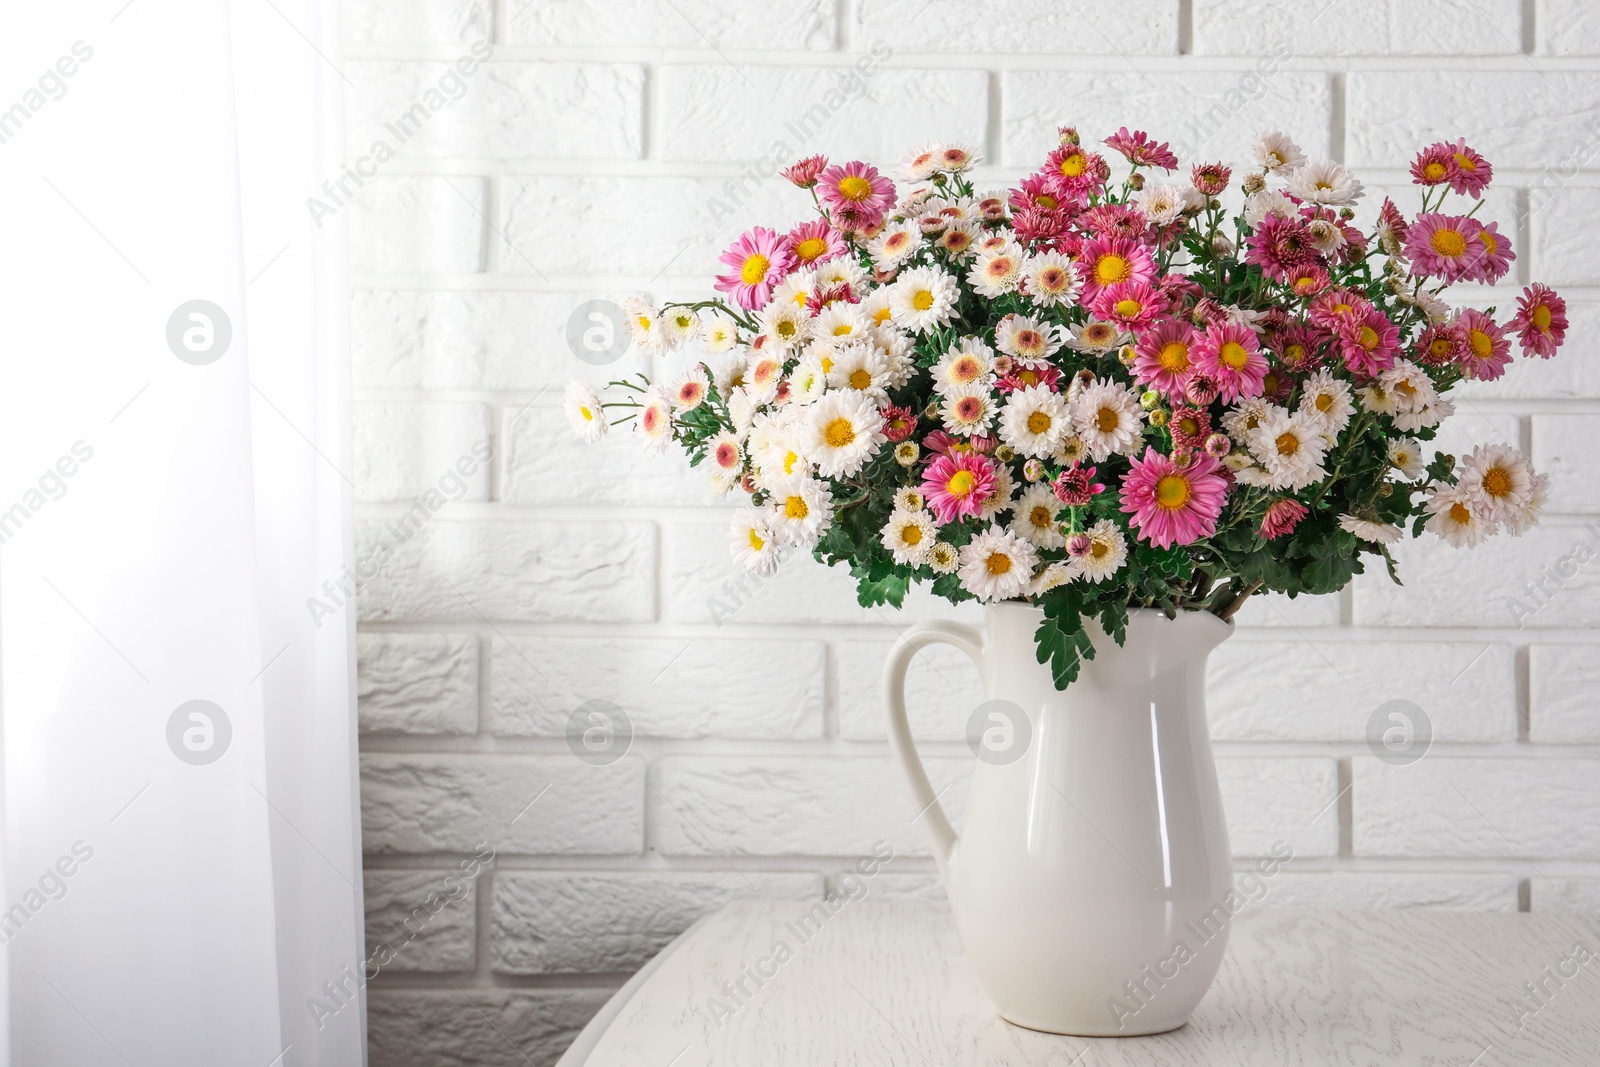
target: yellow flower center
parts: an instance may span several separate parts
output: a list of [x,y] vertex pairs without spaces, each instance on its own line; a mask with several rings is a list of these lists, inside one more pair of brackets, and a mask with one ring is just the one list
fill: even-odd
[[799,457],[793,450],[785,453],[781,466],[786,475],[792,474],[796,465],[799,461]]
[[1510,475],[1504,468],[1496,466],[1491,468],[1485,472],[1482,478],[1482,486],[1485,492],[1496,498],[1507,496],[1512,490],[1512,480]]
[[1223,344],[1219,351],[1219,360],[1227,366],[1235,370],[1243,369],[1248,364],[1249,354],[1245,348],[1237,342],[1230,341]]
[[970,494],[975,486],[976,478],[970,471],[960,470],[951,476],[947,482],[946,489],[949,494],[959,497],[964,497]]
[[1297,365],[1304,360],[1306,353],[1304,345],[1294,343],[1287,346],[1284,351],[1284,356],[1287,362],[1293,365]]
[[850,420],[844,417],[836,417],[826,425],[824,432],[824,439],[829,446],[835,448],[843,448],[849,446],[856,439],[856,433]]
[[1126,279],[1131,274],[1130,265],[1124,257],[1114,254],[1106,254],[1097,261],[1094,268],[1095,279],[1101,286],[1107,286]]
[[1115,309],[1117,315],[1123,318],[1132,318],[1137,316],[1142,309],[1142,304],[1138,301],[1130,298],[1126,298],[1116,302]]
[[1473,329],[1468,331],[1468,341],[1469,347],[1476,358],[1485,360],[1491,358],[1493,351],[1493,340],[1485,331]]
[[1431,161],[1423,167],[1424,176],[1430,180],[1435,181],[1443,179],[1447,173],[1447,169],[1443,163],[1438,161]]
[[1072,154],[1063,159],[1060,164],[1059,170],[1062,175],[1068,177],[1078,177],[1085,173],[1088,165],[1086,155],[1080,154]]
[[880,325],[890,320],[892,313],[888,306],[883,306],[873,313],[874,324]]
[[1357,334],[1358,343],[1362,348],[1370,351],[1376,347],[1379,341],[1379,336],[1370,326],[1362,325]]
[[757,253],[748,258],[742,267],[740,275],[743,282],[748,285],[755,285],[761,282],[766,276],[770,264],[768,258]]
[[911,545],[916,545],[920,543],[923,535],[921,529],[916,525],[912,524],[908,524],[902,528],[901,535],[901,539],[904,544]]
[[1551,326],[1552,318],[1552,313],[1549,307],[1544,305],[1539,305],[1533,311],[1530,317],[1533,325],[1541,332],[1548,332]]
[[778,321],[776,329],[778,334],[783,337],[788,338],[796,334],[798,327],[796,323],[791,320],[785,319]]
[[793,520],[804,520],[809,514],[810,509],[804,498],[799,495],[789,495],[786,500],[784,507],[786,516]]
[[1487,253],[1492,255],[1496,252],[1498,245],[1494,237],[1486,230],[1482,230],[1479,234],[1480,239],[1485,246]]
[[578,409],[581,415],[585,421],[593,421],[594,417],[595,417],[589,406],[584,405],[580,405]]
[[1034,434],[1043,434],[1050,429],[1053,421],[1048,413],[1041,411],[1033,411],[1026,420],[1027,429]]
[[871,183],[863,177],[853,175],[843,178],[839,183],[838,189],[841,195],[847,199],[854,201],[864,200],[872,194]]
[[1110,554],[1110,545],[1100,540],[1092,540],[1089,553],[1095,559],[1101,559]]
[[870,372],[863,368],[858,368],[850,374],[848,379],[850,387],[859,390],[865,390],[870,387],[872,380]]
[[1300,450],[1300,440],[1294,433],[1286,432],[1277,437],[1274,443],[1279,454],[1286,457],[1295,455]]
[[1115,408],[1103,407],[1096,414],[1095,424],[1098,430],[1105,433],[1111,432],[1119,426],[1121,421],[1120,414]]
[[1471,524],[1471,514],[1469,509],[1463,504],[1459,502],[1455,502],[1451,506],[1448,513],[1452,521],[1464,526]]
[[1332,394],[1328,393],[1319,393],[1313,402],[1313,406],[1320,412],[1326,413],[1331,409],[1334,404],[1334,398]]
[[765,544],[765,540],[760,536],[753,527],[748,534],[749,543],[752,549],[758,552],[762,550]]
[[1007,574],[1012,568],[1012,560],[1003,553],[996,552],[989,555],[986,562],[986,569],[989,574],[997,576]]
[[[1059,201],[1054,197],[1048,194],[1039,194],[1035,199],[1036,204],[1049,210],[1055,210],[1059,205]],[[1066,168],[1064,163],[1062,170],[1065,174]]]
[[827,242],[817,237],[811,237],[800,242],[795,248],[795,252],[798,258],[805,262],[812,262],[827,251]]
[[1463,255],[1466,250],[1466,242],[1464,238],[1458,231],[1447,229],[1438,229],[1431,235],[1431,244],[1435,251],[1442,255],[1453,258]]
[[1454,153],[1453,157],[1459,169],[1471,172],[1476,171],[1476,166],[1469,157],[1459,153]]
[[919,311],[927,311],[933,306],[934,300],[934,294],[929,290],[924,289],[916,292],[911,299],[911,303],[914,308]]
[[1188,502],[1192,494],[1191,486],[1187,479],[1175,473],[1162,476],[1157,482],[1155,495],[1157,506],[1165,510],[1177,510],[1183,508]]
[[1188,346],[1181,341],[1169,341],[1160,351],[1158,359],[1161,366],[1164,370],[1175,373],[1180,373],[1189,369]]
[[1042,529],[1047,528],[1053,524],[1054,516],[1050,507],[1046,505],[1036,505],[1029,514],[1029,521],[1034,527]]

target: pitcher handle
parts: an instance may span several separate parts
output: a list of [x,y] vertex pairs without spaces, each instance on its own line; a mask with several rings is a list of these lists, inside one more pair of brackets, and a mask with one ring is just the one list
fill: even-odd
[[938,643],[949,644],[963,651],[983,673],[983,634],[974,627],[946,621],[934,621],[916,625],[905,631],[889,652],[883,673],[883,691],[891,750],[907,781],[931,842],[940,871],[945,873],[957,841],[957,835],[934,790],[915,746],[908,720],[905,699],[906,675],[913,657],[924,647]]

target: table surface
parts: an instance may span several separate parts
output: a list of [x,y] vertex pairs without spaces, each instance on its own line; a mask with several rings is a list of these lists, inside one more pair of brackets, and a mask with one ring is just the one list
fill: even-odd
[[[770,902],[734,904],[698,922],[634,977],[582,1033],[558,1067],[855,1067],[1037,1064],[1052,1067],[1312,1067],[1398,1064],[1449,1067],[1600,1065],[1600,954],[1600,917],[1431,911],[1247,910],[1234,919],[1225,961],[1214,985],[1186,1027],[1150,1038],[1092,1039],[1038,1033],[1001,1021],[978,985],[944,904],[847,902],[807,941],[791,926],[812,904]],[[1536,1001],[1523,983],[1544,984]]]

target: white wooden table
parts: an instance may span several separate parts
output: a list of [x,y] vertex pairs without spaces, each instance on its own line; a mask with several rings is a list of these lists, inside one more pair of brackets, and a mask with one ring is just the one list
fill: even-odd
[[[1572,955],[1575,944],[1600,954],[1600,917],[1449,912],[1293,910],[1245,911],[1234,920],[1226,963],[1189,1025],[1154,1038],[1088,1039],[1033,1033],[1000,1020],[976,982],[948,912],[941,904],[861,902],[846,904],[806,941],[792,925],[811,905],[792,903],[738,903],[698,922],[634,977],[583,1032],[557,1067],[877,1067],[1038,1064],[1053,1067],[1279,1067],[1395,1064],[1452,1067],[1600,1065],[1600,955],[1583,964]],[[779,941],[793,953],[783,962],[773,952]],[[1544,983],[1537,1001],[1523,984]]]

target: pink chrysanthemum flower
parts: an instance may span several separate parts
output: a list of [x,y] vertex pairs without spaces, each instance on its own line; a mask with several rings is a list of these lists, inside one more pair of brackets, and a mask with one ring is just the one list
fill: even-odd
[[1209,413],[1204,408],[1181,406],[1173,410],[1166,425],[1172,437],[1174,452],[1188,453],[1202,448],[1211,433],[1212,425]]
[[1290,271],[1317,262],[1318,254],[1311,235],[1302,219],[1282,217],[1268,214],[1246,242],[1245,261],[1257,265],[1268,278],[1275,281],[1285,281]]
[[908,408],[889,404],[882,408],[884,436],[891,443],[898,443],[906,440],[914,433],[917,423],[917,415]]
[[1326,269],[1315,263],[1309,263],[1289,269],[1284,280],[1297,295],[1303,298],[1315,297],[1331,284],[1331,277]]
[[1136,166],[1151,166],[1170,171],[1178,166],[1178,159],[1171,151],[1168,142],[1154,142],[1144,131],[1129,131],[1125,126],[1103,142],[1124,156],[1128,161]]
[[1374,376],[1391,366],[1399,350],[1400,340],[1398,328],[1378,308],[1370,308],[1363,315],[1346,319],[1339,330],[1342,357],[1347,369],[1357,375]]
[[1270,504],[1264,515],[1259,535],[1268,541],[1291,533],[1308,513],[1308,508],[1291,498],[1281,498]]
[[1194,371],[1193,346],[1196,340],[1196,333],[1187,323],[1174,319],[1167,319],[1144,331],[1138,339],[1133,370],[1136,380],[1173,397],[1182,397]]
[[1553,356],[1563,342],[1568,323],[1566,315],[1566,302],[1547,286],[1535,282],[1526,288],[1518,300],[1518,313],[1508,324],[1508,328],[1517,332],[1523,350],[1547,359]]
[[1466,344],[1461,357],[1462,372],[1469,378],[1488,381],[1501,377],[1510,361],[1509,340],[1504,330],[1486,314],[1475,309],[1465,309],[1456,322],[1464,334]]
[[1433,324],[1428,326],[1419,337],[1414,347],[1414,353],[1420,363],[1431,366],[1441,366],[1462,362],[1465,357],[1467,346],[1466,332],[1459,321],[1451,323]]
[[1148,446],[1143,457],[1133,462],[1122,483],[1120,511],[1130,515],[1129,525],[1137,529],[1141,538],[1160,548],[1191,543],[1213,533],[1226,498],[1227,482],[1219,473],[1220,463],[1208,453],[1197,453],[1187,464],[1180,466]]
[[785,239],[770,228],[756,226],[747,231],[726,251],[719,257],[719,262],[731,267],[731,271],[716,278],[713,288],[730,294],[739,305],[747,309],[760,310],[769,302],[774,288],[792,268],[793,258]]
[[1220,163],[1195,165],[1192,171],[1191,180],[1197,191],[1207,196],[1218,196],[1226,191],[1231,175],[1231,169]]
[[1132,239],[1143,238],[1148,224],[1143,213],[1136,208],[1121,204],[1099,204],[1081,212],[1076,221],[1083,230],[1097,236],[1125,237]]
[[828,164],[825,156],[819,154],[804,158],[780,171],[780,175],[799,188],[808,189],[816,185],[819,176]]
[[1102,288],[1121,282],[1135,281],[1149,283],[1154,282],[1156,271],[1154,262],[1148,250],[1135,240],[1123,237],[1100,236],[1085,243],[1078,258],[1079,274],[1084,286],[1083,298],[1085,302],[1092,300]]
[[1042,385],[1051,392],[1059,392],[1061,373],[1058,369],[1047,364],[1019,364],[995,381],[995,388],[1004,395],[1020,390]]
[[995,469],[988,458],[974,451],[942,454],[928,466],[923,475],[921,491],[938,524],[944,525],[962,518],[978,516],[995,489]]
[[1409,233],[1409,225],[1396,205],[1389,198],[1385,198],[1379,213],[1379,224],[1382,229],[1386,229],[1402,247]]
[[1439,142],[1422,149],[1415,158],[1409,168],[1414,184],[1431,187],[1449,183],[1455,175],[1457,169],[1453,147],[1447,143]]
[[819,218],[801,224],[789,232],[787,239],[792,254],[796,262],[796,269],[808,268],[846,253],[847,247],[842,237],[825,219]]
[[1485,256],[1474,279],[1487,284],[1497,282],[1509,272],[1511,263],[1516,257],[1512,249],[1510,237],[1499,233],[1497,222],[1490,222],[1483,225],[1478,235],[1485,248]]
[[1313,325],[1329,330],[1337,330],[1347,318],[1363,316],[1371,307],[1370,301],[1363,295],[1353,290],[1342,288],[1335,288],[1324,293],[1315,299],[1307,311],[1307,318]]
[[1028,245],[1046,243],[1060,236],[1069,224],[1063,213],[1028,207],[1015,210],[1012,219],[1013,230],[1018,240]]
[[1478,235],[1483,226],[1475,220],[1465,216],[1451,216],[1429,212],[1421,215],[1411,224],[1404,247],[1406,257],[1412,261],[1414,273],[1420,276],[1439,278],[1450,283],[1475,275],[1487,253],[1485,245]]
[[1225,322],[1208,326],[1192,349],[1193,359],[1198,372],[1216,385],[1220,399],[1225,402],[1260,396],[1268,365],[1253,330],[1240,324]]
[[1010,191],[1009,202],[1014,210],[1033,209],[1051,212],[1061,211],[1069,205],[1077,202],[1075,195],[1064,186],[1060,180],[1051,174],[1037,173],[1024,178],[1017,188]]
[[1451,191],[1471,196],[1475,199],[1480,198],[1485,188],[1490,184],[1493,174],[1492,166],[1484,157],[1466,145],[1464,139],[1459,139],[1451,148],[1455,165],[1450,181]]
[[1104,484],[1094,481],[1098,468],[1094,466],[1085,466],[1076,463],[1061,472],[1051,484],[1052,491],[1059,501],[1066,506],[1084,506],[1090,503],[1092,498],[1105,490]]
[[842,166],[835,164],[822,171],[817,181],[822,201],[834,213],[844,212],[853,218],[860,217],[879,220],[895,205],[895,189],[892,181],[879,173],[875,167],[860,161],[852,161]]
[[1140,281],[1127,281],[1115,283],[1102,289],[1093,301],[1092,308],[1096,317],[1102,320],[1115,322],[1127,329],[1140,330],[1166,311],[1166,302],[1149,283]]
[[1047,156],[1042,173],[1056,179],[1070,195],[1077,196],[1098,187],[1104,180],[1103,174],[1104,162],[1097,155],[1088,152],[1079,145],[1073,143],[1061,145]]
[[1323,331],[1304,323],[1292,322],[1273,335],[1271,346],[1279,361],[1292,370],[1303,372],[1313,369],[1320,364],[1322,351],[1329,336]]

